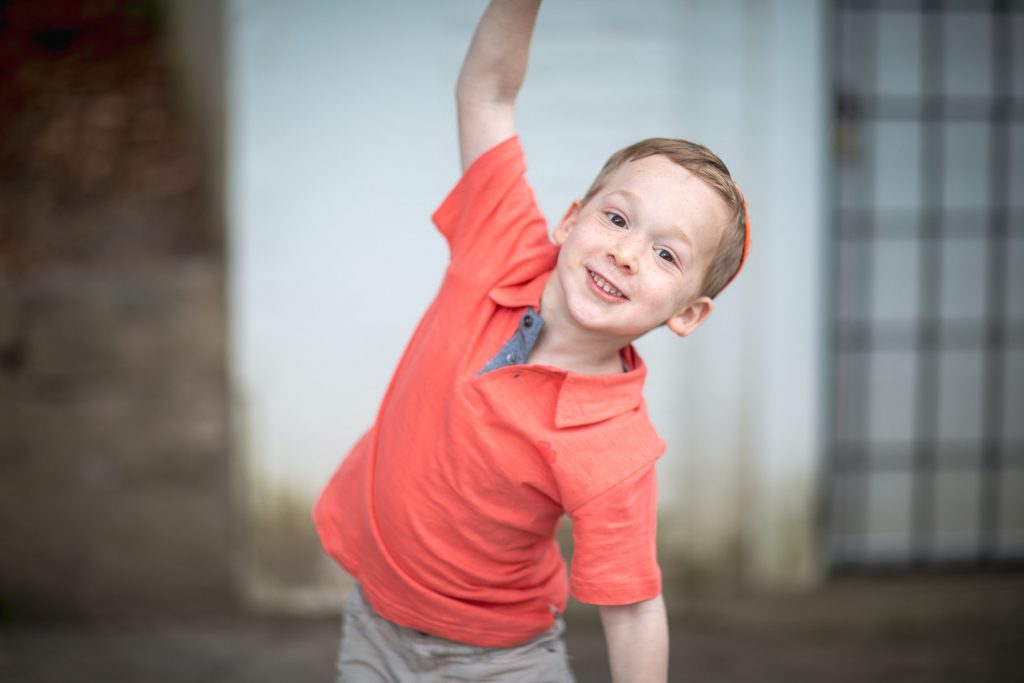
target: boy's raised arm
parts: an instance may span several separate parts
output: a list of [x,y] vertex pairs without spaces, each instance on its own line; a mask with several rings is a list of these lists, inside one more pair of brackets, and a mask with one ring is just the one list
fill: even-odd
[[608,648],[612,679],[614,683],[663,683],[667,680],[668,658],[668,632],[666,612],[663,599],[660,595],[655,598],[635,604],[600,607],[600,614]]
[[541,0],[491,0],[476,29],[461,70],[456,90],[457,99],[460,153],[463,170],[467,169],[477,157],[501,141],[515,134],[514,102],[525,76],[528,61],[530,41]]

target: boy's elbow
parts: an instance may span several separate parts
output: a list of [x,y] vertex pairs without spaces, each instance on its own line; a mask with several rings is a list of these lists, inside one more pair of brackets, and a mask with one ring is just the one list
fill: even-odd
[[460,108],[488,108],[513,106],[519,91],[519,87],[513,85],[489,84],[491,85],[469,84],[465,83],[460,79],[455,88],[456,101]]

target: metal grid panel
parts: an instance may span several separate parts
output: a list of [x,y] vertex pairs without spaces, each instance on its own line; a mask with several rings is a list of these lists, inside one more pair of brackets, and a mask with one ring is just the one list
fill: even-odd
[[830,418],[828,560],[831,568],[1017,564],[1024,555],[1024,276],[1024,3],[1008,1],[902,0],[879,2],[842,0],[836,6],[835,139],[838,165],[831,344],[833,389]]

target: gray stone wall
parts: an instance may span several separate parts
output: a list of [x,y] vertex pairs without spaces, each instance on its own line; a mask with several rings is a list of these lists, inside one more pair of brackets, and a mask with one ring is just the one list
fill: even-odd
[[99,2],[14,2],[0,5],[0,298],[0,614],[9,618],[219,610],[234,604],[226,368],[223,239],[200,136],[184,112],[173,71],[159,47],[161,16],[156,2]]

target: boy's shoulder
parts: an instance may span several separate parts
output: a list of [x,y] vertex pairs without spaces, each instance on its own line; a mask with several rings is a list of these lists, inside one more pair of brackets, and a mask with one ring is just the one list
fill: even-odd
[[549,238],[547,222],[540,210],[532,189],[525,177],[526,164],[519,136],[512,136],[500,142],[477,158],[463,174],[432,215],[433,222],[448,244],[450,252],[449,274],[468,278],[477,284],[498,287],[524,283],[553,267],[558,251]]

